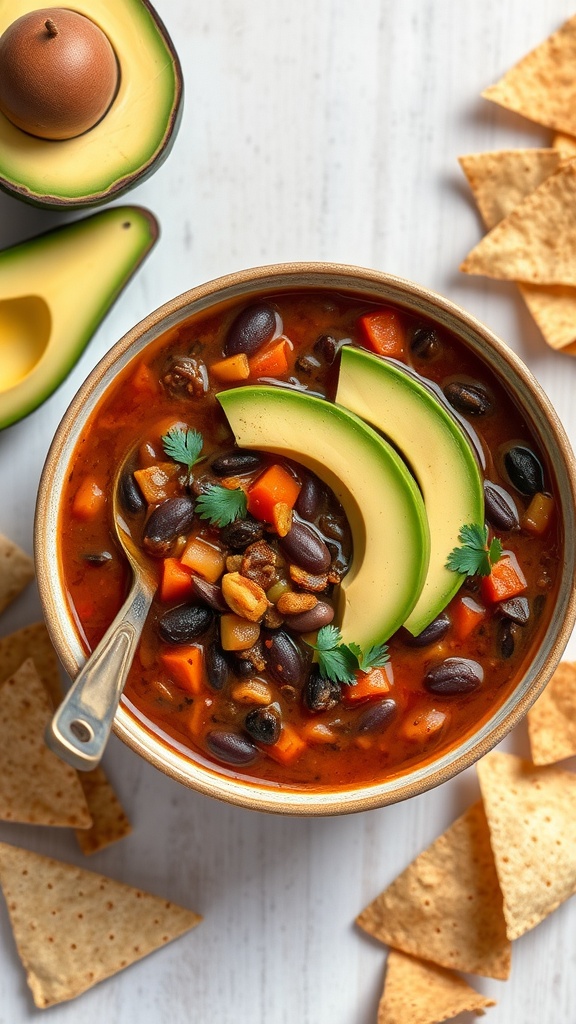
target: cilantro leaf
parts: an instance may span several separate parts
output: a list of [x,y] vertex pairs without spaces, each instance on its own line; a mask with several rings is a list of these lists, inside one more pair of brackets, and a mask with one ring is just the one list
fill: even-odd
[[385,665],[389,659],[386,646],[381,644],[370,647],[365,653],[355,641],[348,644],[343,643],[341,634],[336,626],[329,625],[321,628],[318,632],[315,644],[307,641],[316,652],[319,670],[321,675],[333,681],[343,683],[347,685],[355,685],[357,680],[355,675],[357,671],[368,672],[371,668]]
[[453,549],[447,557],[446,568],[464,575],[472,576],[477,575],[485,576],[490,575],[492,567],[502,556],[502,544],[498,538],[494,538],[488,547],[488,527],[475,524],[469,524],[462,527],[459,534],[460,546]]
[[230,489],[219,485],[211,485],[208,490],[197,498],[195,508],[200,518],[209,520],[212,525],[223,527],[240,518],[245,518],[247,514],[247,502],[246,495],[241,488]]
[[162,443],[165,454],[170,458],[186,466],[190,479],[192,468],[198,460],[203,446],[203,438],[200,432],[191,428],[172,427],[162,438]]
[[387,645],[381,644],[370,647],[365,653],[360,651],[360,656],[358,660],[360,671],[367,672],[372,668],[381,667],[385,665],[390,661],[389,657]]

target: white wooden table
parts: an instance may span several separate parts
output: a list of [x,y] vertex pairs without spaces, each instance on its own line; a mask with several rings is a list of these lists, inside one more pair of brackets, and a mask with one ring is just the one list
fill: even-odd
[[[552,399],[572,439],[576,443],[576,360],[547,350],[513,286],[460,275],[457,267],[482,230],[456,159],[459,153],[549,143],[549,134],[479,98],[480,91],[574,12],[570,0],[537,4],[519,0],[223,0],[158,0],[157,6],[180,52],[186,83],[185,116],[172,154],[157,174],[127,199],[150,207],[161,220],[162,239],[108,317],[64,386],[33,416],[0,434],[0,529],[31,551],[35,495],[43,460],[56,425],[79,384],[110,345],[153,308],[196,283],[247,266],[295,259],[343,261],[390,271],[432,287],[475,313],[524,358]],[[354,929],[353,916],[478,795],[474,770],[410,803],[348,817],[325,819],[284,819],[225,806],[176,785],[113,739],[104,763],[134,821],[134,835],[85,862],[70,834],[3,824],[0,838],[75,862],[188,905],[206,915],[202,927],[72,1002],[48,1011],[52,1022],[148,1024],[166,1020],[174,1024],[372,1024],[381,988],[385,950]],[[576,1019],[576,907],[574,900],[514,945],[512,977],[504,983],[471,978],[473,984],[499,1001],[487,1018],[494,1024],[573,1024]],[[0,905],[0,1023],[21,1024],[37,1018],[15,951],[4,906]],[[3,196],[0,200],[0,244],[3,248],[63,221],[67,216],[38,211]],[[36,619],[41,609],[31,590],[1,619],[2,634]],[[528,752],[524,725],[505,742],[509,750]]]

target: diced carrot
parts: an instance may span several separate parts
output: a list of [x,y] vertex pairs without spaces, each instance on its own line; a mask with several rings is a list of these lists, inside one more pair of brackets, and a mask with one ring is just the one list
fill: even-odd
[[400,359],[404,356],[406,339],[405,332],[400,316],[396,311],[391,309],[366,314],[359,318],[359,325],[363,331],[367,346],[380,355]]
[[182,468],[179,464],[172,462],[160,462],[153,465],[134,471],[134,477],[146,501],[150,504],[159,504],[168,498],[176,496],[179,492],[179,485],[178,478],[182,472]]
[[448,713],[433,708],[425,712],[419,713],[412,719],[408,714],[405,718],[402,728],[402,733],[408,740],[420,743],[424,743],[440,733],[447,722],[448,718]]
[[307,743],[328,744],[336,743],[338,738],[336,733],[327,725],[321,722],[310,720],[303,725],[301,732],[302,737]]
[[160,655],[160,661],[164,669],[171,679],[192,695],[200,695],[206,688],[204,668],[204,656],[203,649],[196,645],[183,645],[175,649],[162,651]]
[[199,738],[203,732],[207,713],[213,705],[213,698],[209,696],[204,697],[196,696],[193,702],[192,707],[187,717],[187,724],[190,734],[195,738]]
[[300,492],[301,486],[293,476],[279,464],[272,464],[253,482],[248,491],[248,510],[255,518],[272,523],[274,514],[274,506],[281,501],[292,510]]
[[533,497],[521,520],[522,529],[538,536],[543,534],[549,526],[554,510],[554,500],[551,495],[542,493],[536,493]]
[[140,363],[137,368],[131,379],[132,386],[140,393],[151,395],[158,394],[159,390],[158,380],[152,370],[144,363]]
[[222,550],[199,537],[193,537],[188,541],[180,560],[183,565],[193,570],[209,582],[213,583],[218,580],[225,568],[225,559]]
[[192,570],[182,565],[178,558],[163,558],[160,588],[160,600],[166,602],[182,599],[190,595],[192,588]]
[[74,497],[72,507],[72,512],[75,517],[82,520],[88,520],[93,518],[102,510],[106,500],[106,496],[103,490],[99,486],[93,478],[85,477],[82,481]]
[[521,594],[527,588],[527,582],[513,553],[508,553],[493,565],[490,575],[482,577],[481,592],[485,600],[495,603]]
[[275,760],[284,765],[289,764],[301,756],[307,745],[295,728],[288,724],[283,724],[280,735],[275,744],[268,745],[263,749]]
[[249,374],[251,377],[272,376],[279,376],[286,375],[288,371],[288,352],[291,348],[290,344],[286,338],[279,338],[265,346],[264,348],[249,359]]
[[259,623],[249,621],[233,613],[225,613],[220,616],[220,638],[223,649],[227,651],[238,651],[250,649],[258,641],[260,634],[260,627]]
[[470,597],[465,597],[458,599],[451,611],[451,616],[453,625],[457,638],[462,641],[472,633],[480,624],[486,613],[485,608],[480,605]]
[[250,375],[250,370],[248,358],[245,353],[239,353],[216,362],[211,365],[210,371],[218,380],[227,382],[247,379]]
[[371,668],[368,672],[356,672],[356,684],[342,687],[342,701],[345,705],[352,706],[364,701],[384,696],[390,691],[390,683],[383,667]]

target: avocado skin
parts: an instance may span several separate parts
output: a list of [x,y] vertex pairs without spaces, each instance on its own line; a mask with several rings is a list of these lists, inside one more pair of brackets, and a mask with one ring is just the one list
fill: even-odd
[[[117,178],[106,187],[88,192],[83,196],[54,193],[41,194],[23,180],[16,180],[3,173],[5,162],[1,158],[2,149],[9,150],[9,144],[4,135],[8,122],[0,113],[0,191],[40,209],[69,209],[94,208],[119,198],[131,189],[147,180],[164,162],[170,154],[182,120],[184,91],[182,67],[173,42],[163,22],[149,0],[115,0],[115,4],[133,4],[147,13],[157,35],[169,58],[174,76],[174,90],[170,113],[165,123],[161,142],[147,160],[127,174],[123,174],[119,166]],[[43,147],[64,144],[37,138],[31,162],[42,161]],[[74,9],[90,18],[92,13],[90,5],[84,0],[74,5]],[[77,136],[80,140],[106,125],[108,113],[98,125],[82,136]],[[25,6],[31,11],[38,6],[34,0]],[[116,51],[114,35],[109,33],[110,41]],[[77,179],[71,176],[70,183],[74,188],[77,184]],[[103,21],[99,26],[108,34],[106,25]],[[6,26],[0,25],[0,35]],[[98,22],[97,10],[93,19]],[[27,139],[33,138],[21,133]]]
[[[116,266],[117,274],[107,290],[98,296],[78,333],[63,345],[58,336],[50,337],[46,352],[54,351],[55,359],[43,357],[39,363],[22,382],[5,391],[0,391],[0,431],[25,418],[50,397],[68,375],[82,354],[103,319],[156,242],[159,236],[159,225],[153,214],[143,207],[127,206],[112,208],[60,227],[0,252],[0,304],[16,292],[41,295],[52,315],[49,282],[54,264],[59,263],[62,270],[70,276],[69,263],[66,259],[66,247],[71,240],[85,238],[89,247],[96,231],[110,232],[109,251],[115,256],[114,245],[116,226],[128,221],[140,232],[134,246]],[[20,264],[25,285],[18,287],[19,271],[10,274],[10,262]],[[76,268],[75,285],[81,285],[82,279],[76,260],[78,253],[76,249],[70,259]],[[6,279],[10,275],[16,286],[10,292],[6,286]],[[42,280],[33,280],[36,262]]]

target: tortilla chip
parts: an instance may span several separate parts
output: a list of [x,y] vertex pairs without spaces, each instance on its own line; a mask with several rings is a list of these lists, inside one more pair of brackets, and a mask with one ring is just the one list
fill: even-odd
[[561,159],[560,153],[551,147],[547,149],[520,149],[493,151],[466,155],[459,158],[459,162],[469,183],[483,220],[489,230],[512,211],[523,199],[537,188],[547,178],[558,169]]
[[0,842],[0,884],[3,889],[19,955],[27,972],[27,978],[36,1006],[42,1008],[71,999],[196,926],[202,920],[198,915],[162,899],[92,872]]
[[[532,150],[528,149],[490,152],[469,155],[458,158],[470,185],[486,227],[490,229],[503,219],[550,174],[558,167],[562,153],[549,149]],[[547,343],[554,349],[563,349],[570,352],[570,346],[576,343],[576,289],[560,285],[533,285],[518,283],[519,290],[530,312]],[[550,155],[556,152],[556,160]]]
[[445,967],[502,979],[508,978],[510,972],[511,948],[507,938],[500,891],[489,839],[489,834],[482,804],[478,802],[470,808],[442,835],[412,862],[404,872],[359,915],[357,922],[365,931],[390,946]]
[[576,63],[576,17],[572,17],[557,31],[519,61],[496,83],[483,92],[482,96],[539,124],[569,134],[576,135],[576,85],[574,74]]
[[527,718],[531,752],[535,765],[548,765],[576,755],[576,663],[562,662],[553,675],[544,691],[528,713]]
[[391,949],[387,959],[384,988],[378,1010],[377,1024],[437,1024],[466,1011],[472,1011],[479,1015],[484,1015],[484,1008],[495,1005],[494,1001],[483,996],[453,972]]
[[76,772],[48,749],[44,740],[44,732],[52,712],[49,699],[32,661],[28,659],[17,671],[0,685],[0,818],[12,822],[81,828],[88,828],[92,822]]
[[61,702],[64,692],[60,675],[59,664],[46,627],[42,621],[21,629],[0,639],[0,682],[12,675],[26,659],[31,657],[41,680],[49,694],[54,708]]
[[123,838],[132,831],[130,823],[102,768],[98,767],[88,772],[81,773],[79,777],[93,822],[91,829],[76,830],[76,835],[80,848],[85,855],[90,855]]
[[554,135],[552,143],[553,148],[558,152],[562,160],[573,159],[576,155],[576,137],[561,132]]
[[0,613],[15,599],[34,578],[34,564],[32,559],[17,545],[6,537],[0,534]]
[[528,196],[491,230],[469,254],[460,269],[466,273],[480,274],[499,279],[508,279],[536,284],[576,285],[576,160],[563,165]]
[[491,843],[503,897],[508,939],[515,939],[534,927],[576,891],[576,775],[555,767],[538,767],[511,754],[492,752],[478,762],[477,769],[490,832]]

